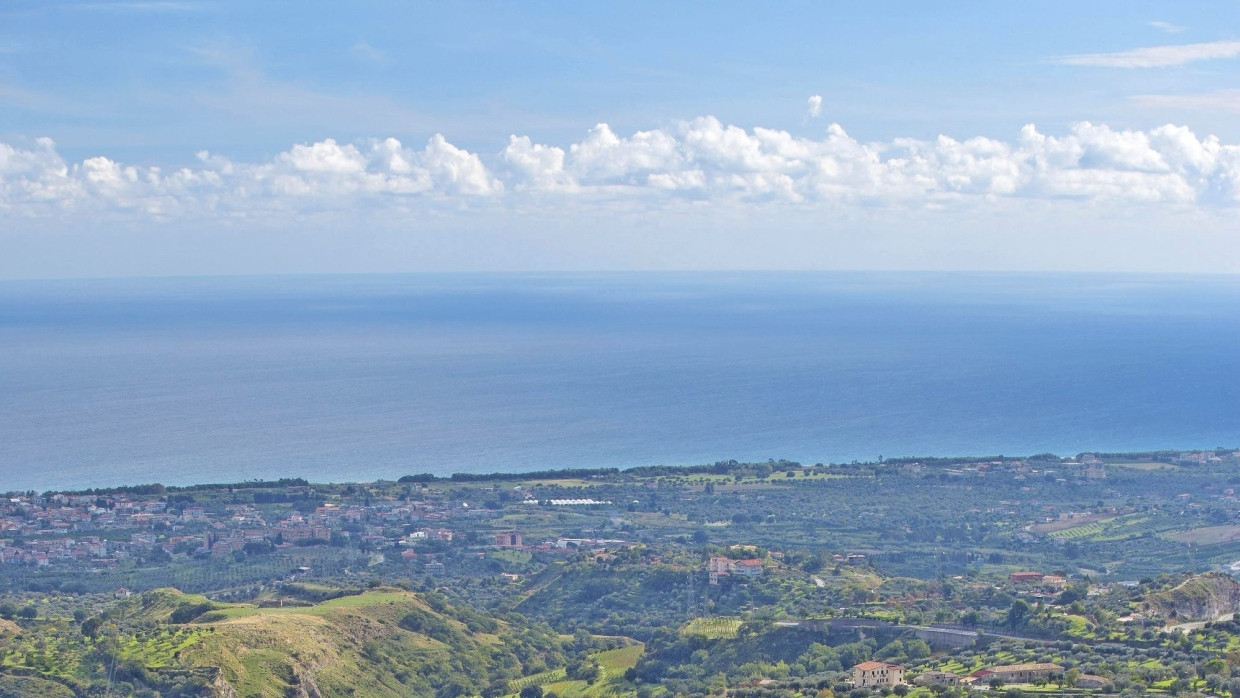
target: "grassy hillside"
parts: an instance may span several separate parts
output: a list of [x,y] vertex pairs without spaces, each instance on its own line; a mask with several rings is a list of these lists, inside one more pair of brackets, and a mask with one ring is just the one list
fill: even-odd
[[546,663],[547,655],[561,652],[558,642],[526,654],[524,663],[514,650],[514,634],[508,624],[460,617],[444,604],[431,605],[422,596],[396,589],[377,589],[361,594],[340,597],[307,607],[260,608],[256,606],[232,605],[208,611],[193,623],[205,631],[197,641],[181,651],[178,659],[189,666],[217,666],[240,696],[333,695],[398,696],[421,695],[476,695],[496,681],[506,682]]
[[74,698],[75,695],[73,691],[61,684],[36,677],[0,675],[0,698],[27,698],[31,696],[39,696],[43,698]]
[[[419,594],[395,588],[380,587],[365,591],[355,590],[312,605],[294,598],[264,599],[255,604],[225,604],[170,589],[153,590],[115,603],[75,631],[61,619],[49,618],[8,642],[3,658],[6,675],[0,683],[0,697],[7,690],[21,693],[46,678],[57,686],[39,693],[85,695],[99,685],[120,686],[120,690],[159,689],[163,695],[268,697],[301,696],[449,696],[502,695],[515,680],[564,666],[571,658],[624,644],[623,640],[561,635],[514,615],[507,622],[450,605],[436,594]],[[633,650],[625,648],[628,667],[637,660]]]
[[231,607],[205,615],[207,632],[200,641],[183,650],[180,659],[191,666],[219,666],[228,682],[243,696],[286,696],[301,688],[309,694],[387,696],[434,695],[436,688],[457,680],[465,691],[485,687],[489,675],[497,670],[505,657],[497,634],[471,633],[462,622],[437,613],[410,592],[380,591],[328,601],[308,608]]

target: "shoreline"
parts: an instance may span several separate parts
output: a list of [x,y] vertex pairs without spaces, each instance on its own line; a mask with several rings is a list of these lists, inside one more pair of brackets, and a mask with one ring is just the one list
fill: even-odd
[[1119,465],[1138,467],[1144,463],[1174,466],[1186,455],[1223,454],[1240,451],[1240,447],[1116,452],[1082,452],[1065,458],[1048,452],[1029,455],[943,456],[910,456],[844,463],[804,463],[785,459],[761,461],[723,460],[708,464],[583,468],[559,468],[505,472],[474,473],[458,472],[445,476],[427,472],[407,474],[394,479],[314,481],[301,477],[287,477],[226,482],[200,482],[182,485],[154,482],[74,489],[10,490],[3,494],[9,496],[36,493],[42,495],[85,495],[125,493],[150,495],[201,490],[360,485],[435,483],[460,484],[530,480],[548,480],[623,477],[645,478],[726,472],[734,467],[768,464],[775,470],[795,468],[806,469],[886,468],[917,466],[950,468],[955,465],[1013,462],[1041,462],[1063,466],[1080,467]]

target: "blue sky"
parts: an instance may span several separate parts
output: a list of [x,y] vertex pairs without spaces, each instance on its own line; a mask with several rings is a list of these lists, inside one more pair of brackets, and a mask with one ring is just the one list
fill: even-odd
[[1240,272],[1240,5],[1234,2],[952,3],[557,3],[62,2],[11,0],[0,6],[0,246],[0,277],[481,269],[776,268],[1079,269]]

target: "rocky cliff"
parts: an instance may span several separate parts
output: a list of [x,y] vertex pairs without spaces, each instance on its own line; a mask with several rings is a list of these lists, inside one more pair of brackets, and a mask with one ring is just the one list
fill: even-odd
[[1197,620],[1213,621],[1224,615],[1240,611],[1240,585],[1234,577],[1221,573],[1209,573],[1191,577],[1175,587],[1147,595],[1146,607],[1149,612],[1170,620],[1183,622]]

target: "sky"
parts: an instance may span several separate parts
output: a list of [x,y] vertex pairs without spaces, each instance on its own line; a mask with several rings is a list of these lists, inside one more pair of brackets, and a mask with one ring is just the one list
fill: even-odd
[[229,2],[222,0],[6,0],[0,4],[0,279],[349,272],[680,269],[865,269],[1240,272],[1240,2],[788,2],[434,2]]

